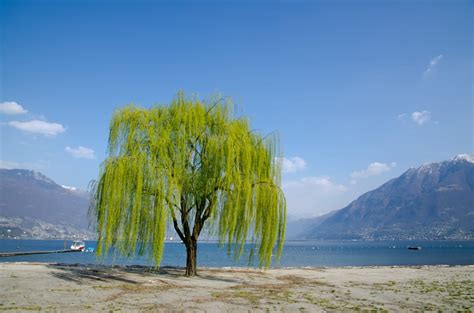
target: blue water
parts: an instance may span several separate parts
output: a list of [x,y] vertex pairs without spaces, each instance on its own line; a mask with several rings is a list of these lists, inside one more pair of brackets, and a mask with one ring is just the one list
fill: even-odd
[[[316,267],[390,265],[470,265],[474,264],[474,241],[387,241],[383,242],[341,241],[306,241],[304,242],[286,242],[283,251],[282,257],[279,263],[273,262],[272,267],[303,267],[307,266]],[[95,254],[82,252],[83,253],[69,253],[6,257],[0,257],[0,262],[49,262],[89,264],[94,263],[125,265],[153,265],[146,257],[137,256],[131,259],[110,256],[101,261],[97,260]],[[227,254],[226,248],[219,248],[216,243],[198,243],[198,266],[215,267],[248,267],[248,255],[244,254],[238,262]],[[52,250],[59,250],[64,248],[64,241],[60,240],[0,240],[0,252]],[[184,245],[177,243],[166,243],[161,266],[185,266],[185,250]],[[92,241],[86,241],[86,247],[95,248],[96,242]],[[422,250],[408,250],[406,246],[421,246]],[[72,242],[68,241],[68,248]]]

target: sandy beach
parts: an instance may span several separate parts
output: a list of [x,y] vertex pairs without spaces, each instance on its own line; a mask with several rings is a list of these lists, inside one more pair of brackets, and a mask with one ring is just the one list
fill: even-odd
[[142,311],[239,312],[258,311],[299,312],[384,311],[395,312],[418,311],[474,311],[474,266],[369,267],[272,269],[265,271],[250,269],[222,269],[212,268],[200,269],[198,278],[183,277],[184,270],[179,268],[162,268],[156,272],[143,266],[117,267],[28,263],[0,263],[0,311],[65,311],[69,312],[90,311]]

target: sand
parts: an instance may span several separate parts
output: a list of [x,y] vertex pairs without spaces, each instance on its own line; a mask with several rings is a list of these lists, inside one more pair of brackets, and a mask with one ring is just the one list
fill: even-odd
[[197,277],[189,278],[183,276],[184,270],[177,268],[163,268],[156,272],[144,267],[116,267],[30,263],[0,263],[0,311],[59,311],[63,312],[112,311],[134,312],[138,311],[191,312],[275,312],[324,312],[383,311],[396,312],[419,311],[474,311],[474,266],[367,267],[274,269],[264,271],[252,269],[201,268]]

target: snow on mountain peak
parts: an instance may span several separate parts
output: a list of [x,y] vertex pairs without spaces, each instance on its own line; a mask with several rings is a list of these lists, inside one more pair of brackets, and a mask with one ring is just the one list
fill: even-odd
[[466,161],[472,163],[474,163],[474,155],[470,154],[460,154],[456,156],[451,160],[454,161]]
[[427,174],[432,174],[433,170],[433,166],[437,163],[425,163],[419,167],[417,171],[420,173]]
[[77,188],[75,187],[67,186],[65,185],[61,185],[62,188],[73,191],[77,191]]
[[32,177],[36,180],[52,184],[55,184],[55,182],[51,179],[39,172],[32,170],[34,171],[30,171]]

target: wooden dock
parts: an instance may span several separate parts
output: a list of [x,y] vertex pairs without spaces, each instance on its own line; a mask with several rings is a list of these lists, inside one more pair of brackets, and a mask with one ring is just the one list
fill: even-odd
[[20,252],[8,252],[0,253],[0,257],[6,257],[21,256],[28,255],[45,254],[62,253],[81,252],[83,252],[81,250],[77,250],[65,249],[67,250],[62,250],[44,251],[40,251]]

